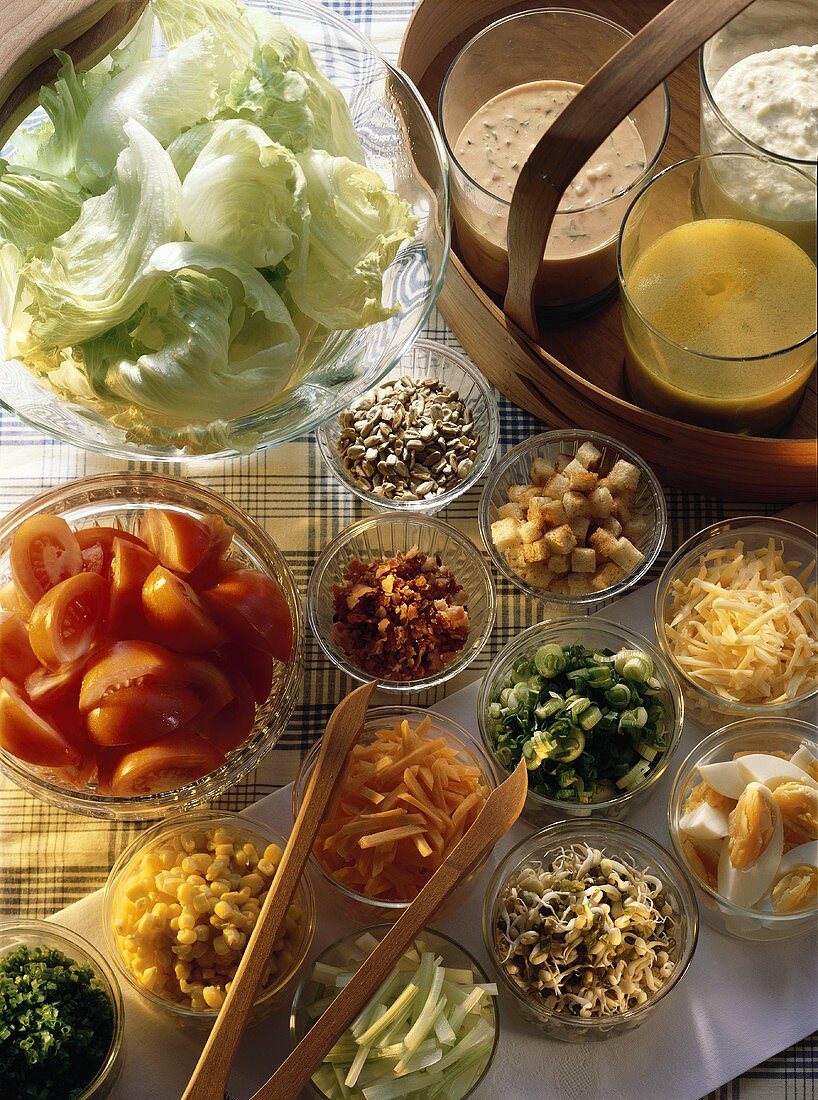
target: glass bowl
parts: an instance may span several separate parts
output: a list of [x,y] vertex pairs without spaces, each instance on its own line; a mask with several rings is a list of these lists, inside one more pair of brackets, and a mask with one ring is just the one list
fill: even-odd
[[[350,969],[361,961],[369,952],[369,948],[362,949],[357,942],[363,937],[372,937],[379,942],[392,927],[387,924],[377,924],[342,937],[323,951],[314,961],[314,965],[321,964]],[[489,982],[484,968],[467,950],[443,933],[427,928],[414,941],[421,942],[443,959],[446,966],[453,969],[471,969],[482,983]],[[303,976],[293,999],[290,1020],[290,1030],[293,1041],[296,1045],[305,1035],[315,1021],[310,1012],[311,1007],[323,994],[322,986],[312,980],[312,966]],[[496,996],[487,999],[494,1028],[494,1042],[484,1067],[477,1078],[459,1100],[464,1100],[473,1094],[489,1073],[496,1053],[499,1036],[499,1010]],[[311,1080],[306,1091],[314,1100],[327,1100],[327,1094]]]
[[[271,844],[276,844],[283,850],[287,840],[263,822],[252,816],[225,811],[198,810],[157,823],[141,834],[123,850],[110,871],[104,891],[102,907],[102,919],[106,948],[116,968],[129,987],[137,993],[151,1009],[182,1027],[195,1030],[210,1029],[218,1013],[218,1009],[197,1010],[164,998],[145,987],[125,962],[118,946],[114,925],[116,909],[129,872],[136,869],[144,851],[192,829],[223,828],[262,849]],[[301,936],[289,967],[259,994],[251,1012],[251,1021],[256,1022],[289,1000],[297,974],[306,959],[313,941],[317,918],[315,895],[308,874],[304,874],[294,898],[302,907],[304,914]]]
[[479,727],[484,746],[502,778],[511,772],[497,758],[492,741],[493,723],[487,711],[492,697],[503,685],[517,659],[546,644],[574,645],[582,644],[588,647],[609,648],[615,653],[622,647],[642,649],[653,659],[654,673],[663,686],[658,698],[665,706],[664,733],[667,746],[663,755],[641,784],[631,790],[605,801],[588,803],[568,802],[549,798],[529,788],[522,815],[525,820],[538,827],[566,818],[589,818],[593,815],[615,820],[623,819],[649,799],[674,756],[680,743],[684,720],[684,701],[674,672],[657,648],[637,633],[604,618],[552,619],[529,627],[497,654],[481,684],[477,703]]
[[89,966],[110,1000],[113,1010],[113,1033],[110,1047],[105,1059],[96,1075],[76,1096],[76,1100],[102,1100],[113,1091],[122,1067],[125,1037],[124,1022],[124,1009],[120,987],[115,974],[108,962],[86,939],[70,929],[45,920],[0,921],[0,958],[22,947],[55,949],[84,966]]
[[[367,161],[408,204],[420,221],[414,240],[403,247],[384,277],[383,304],[396,310],[391,317],[367,329],[334,332],[323,344],[311,340],[308,360],[289,391],[276,402],[246,416],[218,423],[216,431],[179,431],[179,420],[145,438],[129,430],[130,424],[115,425],[101,405],[74,403],[56,394],[18,360],[0,361],[0,401],[19,417],[47,435],[118,458],[142,457],[165,463],[220,459],[250,452],[302,435],[336,414],[373,385],[392,367],[422,328],[439,295],[448,258],[448,172],[443,144],[423,99],[407,77],[388,63],[354,25],[333,11],[309,0],[255,0],[255,4],[279,17],[308,43],[316,63],[342,92],[349,105]],[[167,52],[163,43],[156,52]]]
[[792,699],[766,705],[758,703],[744,704],[727,699],[697,683],[679,666],[666,637],[665,626],[670,617],[672,585],[695,568],[703,555],[719,550],[733,547],[737,541],[742,541],[748,551],[765,547],[771,538],[784,545],[784,560],[813,564],[804,586],[816,583],[816,538],[810,531],[793,522],[775,518],[750,516],[716,523],[703,529],[678,548],[665,566],[657,585],[654,602],[654,623],[659,646],[680,681],[690,715],[703,723],[717,724],[723,719],[734,720],[756,716],[814,718],[818,704],[818,679],[806,683],[802,690]]
[[157,818],[214,799],[241,780],[277,742],[286,727],[300,691],[304,658],[304,626],[301,602],[292,571],[278,546],[255,521],[224,497],[190,481],[180,481],[151,473],[121,473],[87,476],[40,493],[0,520],[0,589],[10,577],[9,552],[15,530],[25,520],[41,512],[60,516],[76,529],[98,525],[134,531],[143,512],[156,506],[188,515],[219,514],[235,531],[230,553],[243,564],[273,577],[282,589],[293,621],[293,656],[286,665],[276,661],[271,692],[266,702],[256,708],[256,719],[250,738],[228,754],[225,762],[214,771],[189,784],[164,792],[126,797],[105,796],[89,785],[79,789],[60,782],[53,770],[29,764],[0,749],[0,768],[12,781],[49,804],[93,817],[124,820]]
[[[502,297],[508,282],[507,232],[514,167],[502,178],[502,161],[493,160],[496,193],[474,177],[467,146],[460,141],[465,126],[485,104],[516,86],[546,80],[582,86],[632,38],[631,32],[592,12],[544,7],[510,14],[485,27],[463,46],[448,68],[440,97],[439,122],[451,165],[453,210],[459,254],[477,280]],[[633,128],[642,151],[633,169],[639,174],[624,185],[607,186],[594,203],[584,208],[577,197],[585,191],[564,194],[553,223],[534,289],[536,304],[547,319],[572,320],[602,306],[616,293],[616,239],[627,204],[653,174],[666,141],[670,118],[670,98],[663,83],[633,111],[625,125]],[[518,163],[525,162],[533,141],[526,141],[516,150]],[[629,155],[624,142],[617,155]]]
[[434,376],[458,394],[474,414],[474,424],[480,438],[472,469],[467,476],[447,490],[433,497],[408,500],[388,498],[367,490],[353,478],[338,450],[338,441],[342,428],[338,418],[326,421],[317,433],[318,445],[327,467],[340,483],[376,511],[390,510],[403,512],[433,514],[444,508],[473,487],[487,470],[494,456],[499,436],[499,405],[492,388],[477,368],[462,354],[432,340],[418,340],[403,356],[382,382],[407,376],[415,380]]
[[779,913],[743,907],[728,901],[707,883],[692,864],[683,844],[679,827],[684,805],[693,787],[697,785],[699,766],[733,759],[734,753],[750,751],[760,752],[783,751],[790,756],[806,743],[818,755],[818,729],[815,725],[788,718],[756,717],[731,723],[712,733],[699,744],[682,763],[674,780],[668,807],[668,829],[677,858],[685,868],[696,892],[702,917],[707,924],[719,931],[733,937],[752,940],[773,940],[789,938],[815,929],[816,908],[790,913]]
[[[378,731],[395,725],[403,719],[408,719],[415,727],[428,717],[431,721],[430,735],[445,740],[447,745],[455,749],[465,762],[480,769],[482,781],[490,792],[497,786],[495,768],[491,757],[474,737],[450,718],[436,712],[408,706],[382,706],[369,709],[358,743],[366,745],[374,741]],[[330,886],[334,901],[339,901],[346,913],[364,924],[378,919],[391,922],[398,919],[411,903],[404,901],[385,901],[357,893],[339,883],[313,854],[310,858],[310,865],[319,878]],[[319,755],[321,743],[320,738],[303,759],[292,788],[292,813],[295,820],[301,807],[308,781]],[[439,912],[445,912],[454,906],[461,906],[470,895],[474,876],[487,859],[487,854],[474,868]]]
[[[483,937],[485,947],[502,989],[508,993],[522,1016],[553,1038],[570,1042],[582,1042],[608,1039],[643,1024],[668,997],[687,971],[697,945],[699,920],[695,895],[682,868],[667,851],[646,834],[622,823],[592,820],[582,822],[566,821],[555,824],[521,841],[509,852],[496,869],[487,890],[483,912]],[[565,847],[577,843],[584,843],[660,875],[679,921],[676,967],[658,993],[640,1005],[616,1016],[582,1019],[554,1011],[526,997],[503,967],[494,942],[494,930],[498,913],[498,901],[504,886],[511,878],[536,862],[547,864]]]
[[[603,601],[621,596],[645,576],[657,558],[665,539],[667,527],[667,509],[661,485],[650,467],[636,454],[623,444],[605,435],[583,430],[555,430],[532,437],[508,451],[494,466],[484,486],[479,505],[479,522],[481,535],[494,564],[501,574],[529,596],[553,605],[561,610],[590,612]],[[599,469],[608,471],[620,458],[639,468],[641,477],[634,503],[635,509],[645,517],[646,525],[643,535],[632,541],[644,556],[635,569],[610,586],[598,592],[576,594],[553,592],[528,583],[512,569],[505,557],[495,546],[490,526],[500,518],[499,508],[509,502],[508,492],[511,486],[531,483],[531,461],[537,457],[546,457],[553,463],[560,454],[575,455],[584,442],[591,442],[603,453]]]
[[341,582],[346,568],[355,560],[366,562],[400,552],[407,553],[414,547],[432,559],[439,558],[443,566],[447,567],[465,592],[469,618],[469,634],[463,647],[441,670],[415,680],[379,679],[379,687],[385,691],[402,693],[415,692],[436,687],[463,671],[477,656],[487,641],[493,627],[495,616],[495,592],[490,573],[482,554],[468,538],[454,527],[436,518],[387,513],[376,517],[361,520],[346,528],[328,544],[316,562],[309,581],[307,601],[309,623],[318,642],[327,657],[346,674],[363,683],[374,677],[350,659],[334,638],[334,606],[333,585]]

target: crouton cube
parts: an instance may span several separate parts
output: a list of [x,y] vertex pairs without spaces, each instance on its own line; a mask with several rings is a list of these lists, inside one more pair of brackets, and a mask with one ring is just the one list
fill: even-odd
[[549,591],[553,593],[564,594],[569,594],[569,590],[568,583],[569,577],[567,575],[556,577],[549,586]]
[[526,519],[526,510],[524,506],[515,502],[510,501],[502,505],[498,509],[498,514],[501,519],[510,518],[514,519],[519,523],[523,523]]
[[571,570],[575,573],[595,573],[596,569],[596,554],[593,548],[578,547],[572,551],[571,558]]
[[559,453],[555,461],[555,471],[559,473],[563,472],[566,467],[570,464],[573,459],[572,455],[565,453]]
[[505,557],[508,564],[513,571],[518,572],[525,566],[524,550],[522,545],[512,547],[505,551]]
[[568,522],[571,529],[576,537],[579,544],[585,544],[590,526],[590,518],[583,516],[578,516]]
[[535,496],[530,499],[527,511],[527,520],[537,523],[544,527],[546,524],[544,518],[544,509],[551,502],[549,498],[542,496]]
[[623,534],[632,541],[641,539],[645,534],[647,529],[647,521],[644,516],[636,515],[623,525]]
[[514,546],[519,545],[521,541],[519,531],[521,526],[513,517],[496,521],[491,526],[491,532],[493,543],[498,550],[504,551]]
[[583,494],[570,490],[562,497],[562,503],[566,519],[570,522],[575,517],[586,514],[588,509],[586,498]]
[[565,523],[567,519],[563,501],[548,501],[540,507],[540,519],[544,529],[551,527],[558,527]]
[[628,491],[614,494],[614,513],[623,525],[628,522],[636,515],[634,501],[634,494]]
[[555,472],[553,463],[547,458],[543,456],[537,456],[532,460],[531,469],[531,479],[535,486],[545,486]]
[[568,523],[549,531],[544,535],[543,540],[552,554],[569,554],[576,546],[578,541],[574,533]]
[[534,486],[530,485],[515,484],[509,487],[508,494],[509,500],[527,507],[528,502],[531,497],[538,493]]
[[610,554],[611,559],[626,573],[631,571],[642,561],[644,556],[641,551],[630,542],[630,540],[623,536],[618,539],[616,548]]
[[597,486],[599,478],[597,473],[580,468],[574,469],[569,473],[567,468],[564,476],[569,476],[572,489],[586,493],[592,492]]
[[523,544],[530,544],[540,539],[542,532],[541,526],[537,522],[526,521],[519,526],[519,537]]
[[577,595],[586,594],[590,589],[590,583],[592,579],[590,575],[578,573],[570,575],[566,578],[567,582],[568,592],[573,595]]
[[601,591],[612,586],[624,576],[623,572],[616,563],[609,561],[596,572],[590,580],[590,588],[594,591]]
[[623,459],[619,459],[607,474],[605,480],[609,488],[614,492],[624,490],[634,490],[638,487],[641,477],[638,467]]
[[594,469],[600,461],[602,456],[600,451],[590,442],[586,440],[579,448],[575,456],[575,460],[586,469]]
[[531,543],[523,544],[523,552],[526,564],[543,562],[547,560],[550,552],[545,542],[544,537]]
[[594,550],[597,558],[602,562],[611,560],[612,553],[615,551],[618,545],[617,539],[607,531],[602,528],[599,528],[592,533],[588,539],[589,546]]
[[544,589],[548,588],[554,578],[554,576],[546,563],[536,563],[526,566],[521,575],[524,580],[533,586]]
[[611,515],[600,522],[599,527],[607,531],[617,539],[622,533],[622,525],[615,516]]
[[608,488],[604,486],[598,487],[590,493],[587,499],[589,507],[592,517],[599,520],[604,519],[611,515],[614,503],[612,494]]
[[567,574],[571,567],[569,555],[552,555],[549,559],[549,567],[554,574],[559,576]]
[[546,493],[553,499],[561,499],[566,492],[570,490],[570,479],[561,473],[555,473],[546,485],[545,488]]

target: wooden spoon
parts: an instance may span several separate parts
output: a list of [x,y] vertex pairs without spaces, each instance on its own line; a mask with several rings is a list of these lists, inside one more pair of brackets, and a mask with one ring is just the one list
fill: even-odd
[[56,79],[60,64],[53,51],[60,48],[70,55],[77,69],[90,68],[122,41],[132,28],[147,4],[147,0],[37,0],[0,0],[0,149],[17,124],[35,107],[40,88]]
[[295,1100],[325,1056],[395,967],[406,950],[445,900],[466,875],[513,825],[522,811],[527,792],[527,768],[522,760],[514,772],[490,794],[478,816],[426,885],[361,966],[354,977],[341,991],[279,1068],[250,1100]]
[[320,752],[306,789],[303,801],[274,878],[226,998],[181,1100],[223,1100],[230,1070],[248,1014],[256,999],[266,964],[301,877],[328,804],[344,773],[348,754],[360,735],[370,697],[376,685],[374,681],[355,689],[341,701],[330,716],[322,741]]

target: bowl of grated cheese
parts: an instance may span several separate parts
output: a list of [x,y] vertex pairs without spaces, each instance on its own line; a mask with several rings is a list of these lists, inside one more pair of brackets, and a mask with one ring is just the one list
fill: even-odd
[[654,606],[655,631],[661,648],[679,676],[688,708],[696,717],[737,719],[759,715],[810,719],[818,704],[818,586],[816,536],[795,522],[765,517],[744,517],[707,526],[680,547],[666,565],[657,587]]

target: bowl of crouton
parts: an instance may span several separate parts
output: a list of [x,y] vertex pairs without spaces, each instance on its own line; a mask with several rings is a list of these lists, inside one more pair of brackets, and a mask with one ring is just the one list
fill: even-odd
[[667,511],[661,486],[651,469],[625,445],[607,436],[580,430],[558,430],[537,435],[508,451],[496,465],[483,490],[479,513],[480,532],[498,571],[532,598],[589,612],[599,604],[619,596],[644,578],[658,556],[666,535]]

